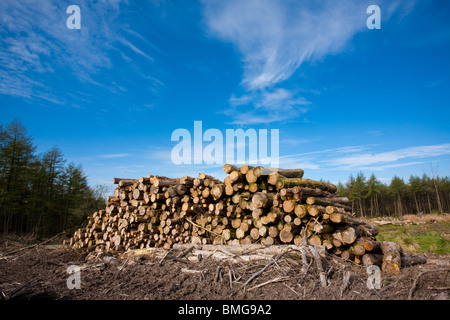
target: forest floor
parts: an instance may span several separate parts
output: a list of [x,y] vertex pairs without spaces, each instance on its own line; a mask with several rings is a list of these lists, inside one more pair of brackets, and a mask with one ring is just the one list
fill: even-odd
[[[244,286],[253,275],[265,267],[270,260],[235,261],[221,261],[205,258],[195,263],[190,263],[158,256],[118,256],[91,254],[83,255],[58,245],[43,244],[30,247],[10,238],[0,240],[0,299],[121,300],[261,300],[405,300],[411,299],[428,300],[450,300],[450,254],[448,250],[448,242],[438,241],[441,245],[430,246],[439,252],[423,252],[420,246],[414,245],[404,249],[408,251],[426,256],[428,260],[426,264],[403,268],[396,274],[381,274],[381,289],[369,289],[367,285],[368,275],[366,268],[331,256],[323,261],[327,279],[327,287],[322,287],[317,269],[311,260],[309,271],[304,273],[298,256],[287,254],[264,270],[259,276]],[[447,239],[450,232],[448,222],[431,219],[420,224],[381,224],[383,240],[390,240],[387,233],[401,230],[413,226],[423,229],[414,229],[417,235],[427,235],[434,232]],[[69,277],[68,268],[71,264],[80,267],[80,289],[68,289],[68,282],[75,283]],[[407,234],[411,234],[411,230],[406,229]],[[349,282],[344,280],[350,275]]]

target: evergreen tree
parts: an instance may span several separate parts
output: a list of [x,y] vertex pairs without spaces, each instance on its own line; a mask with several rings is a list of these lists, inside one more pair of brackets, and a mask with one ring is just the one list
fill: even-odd
[[[7,234],[15,226],[19,226],[16,222],[23,219],[22,205],[26,203],[26,197],[29,191],[28,180],[30,176],[30,163],[33,161],[35,148],[32,141],[21,121],[16,119],[8,124],[5,129],[2,128],[0,136],[1,137],[0,148],[0,194],[1,192],[0,205],[1,217],[3,224],[3,232]],[[14,231],[21,231],[16,228]]]
[[104,207],[106,198],[100,195],[101,189],[97,190],[89,187],[86,176],[81,167],[71,163],[67,164],[60,149],[55,147],[41,155],[37,156],[31,138],[22,124],[19,120],[15,120],[5,126],[0,124],[0,232],[6,234],[11,232],[20,233],[26,232],[45,237],[50,236],[79,225],[85,221],[85,217]]
[[359,172],[357,175],[353,185],[353,191],[354,199],[358,201],[360,214],[365,217],[364,202],[365,196],[367,192],[366,189],[366,178],[362,172]]
[[365,198],[370,200],[370,216],[373,217],[374,215],[379,213],[379,204],[378,197],[381,192],[381,188],[382,184],[376,177],[374,173],[373,172],[367,182],[367,191],[365,197]]

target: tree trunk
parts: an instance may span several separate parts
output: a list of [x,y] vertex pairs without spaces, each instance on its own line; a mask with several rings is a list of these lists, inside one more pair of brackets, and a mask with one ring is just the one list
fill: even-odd
[[435,187],[436,198],[438,206],[439,212],[441,213],[445,212],[443,210],[441,201],[439,192],[437,183],[435,178],[433,178],[434,187]]
[[416,208],[416,213],[419,214],[420,212],[420,211],[417,199],[416,192],[413,192],[415,202]]
[[330,183],[326,183],[324,182],[307,179],[292,178],[290,179],[279,179],[277,182],[276,186],[278,189],[287,188],[291,188],[296,186],[303,187],[316,188],[333,193],[337,191],[336,186]]

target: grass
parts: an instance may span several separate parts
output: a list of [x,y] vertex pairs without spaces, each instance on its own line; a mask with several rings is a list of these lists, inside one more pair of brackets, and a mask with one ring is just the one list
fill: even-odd
[[440,221],[435,220],[426,222],[425,224],[413,225],[388,225],[378,226],[380,231],[377,237],[378,240],[383,241],[394,241],[401,245],[406,252],[415,253],[420,253],[429,252],[439,254],[450,254],[450,223],[449,219],[440,219]]

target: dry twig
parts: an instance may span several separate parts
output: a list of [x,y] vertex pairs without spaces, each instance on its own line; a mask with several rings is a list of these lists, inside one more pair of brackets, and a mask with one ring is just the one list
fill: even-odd
[[416,278],[409,292],[408,299],[411,300],[418,283],[419,278],[425,274],[429,273],[440,272],[446,272],[450,271],[450,269],[448,268],[446,269],[426,270],[421,272]]
[[262,269],[255,273],[245,282],[243,286],[245,287],[246,286],[252,281],[259,276],[272,265],[282,258],[284,255],[293,250],[287,250],[281,254],[275,259],[266,264]]
[[277,277],[273,279],[272,279],[248,289],[248,291],[264,286],[271,283],[286,281],[290,279],[289,277]]

